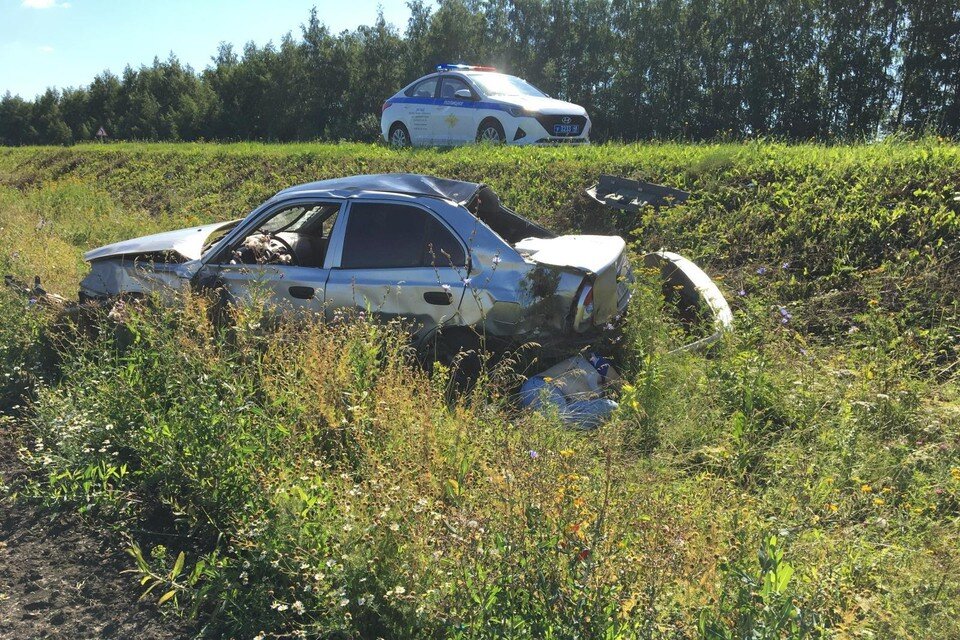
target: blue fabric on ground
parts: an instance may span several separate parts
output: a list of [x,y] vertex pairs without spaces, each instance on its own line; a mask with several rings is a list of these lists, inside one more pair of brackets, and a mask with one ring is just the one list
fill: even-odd
[[565,410],[561,412],[561,417],[568,423],[583,429],[595,429],[603,422],[618,408],[618,404],[611,400],[603,398],[589,400],[577,401],[568,404]]
[[618,406],[616,402],[602,398],[587,400],[579,400],[568,403],[566,397],[556,386],[549,383],[542,377],[532,377],[524,382],[520,391],[521,405],[536,410],[542,409],[546,406],[553,406],[557,408],[560,418],[568,425],[583,429],[594,429],[609,417]]
[[[557,387],[548,383],[543,377],[531,377],[522,384],[520,392],[522,406],[526,408],[539,409],[543,408],[544,401],[562,410],[566,408],[567,403],[565,397]],[[547,388],[546,392],[542,391]]]

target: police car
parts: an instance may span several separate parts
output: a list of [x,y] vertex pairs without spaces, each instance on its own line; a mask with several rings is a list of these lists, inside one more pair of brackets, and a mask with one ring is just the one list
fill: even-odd
[[519,144],[589,143],[590,120],[584,108],[578,105],[552,98],[520,78],[497,72],[495,68],[458,64],[437,65],[436,72],[418,79],[384,102],[382,107],[381,128],[384,139],[393,146],[424,145],[454,145],[477,141],[482,142]]

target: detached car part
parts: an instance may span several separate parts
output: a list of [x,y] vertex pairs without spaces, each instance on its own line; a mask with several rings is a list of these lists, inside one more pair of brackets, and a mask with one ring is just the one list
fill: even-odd
[[587,195],[597,202],[605,206],[626,211],[637,212],[645,206],[652,206],[656,208],[684,203],[689,197],[689,193],[681,190],[652,183],[604,174],[600,178],[598,183],[586,190]]
[[718,341],[724,333],[733,330],[733,317],[731,309],[719,288],[709,276],[694,263],[678,254],[667,251],[660,251],[644,255],[644,265],[648,268],[659,269],[662,280],[665,298],[676,307],[681,317],[685,322],[698,325],[704,323],[712,327],[712,333],[680,348],[676,351],[697,350],[702,349]]

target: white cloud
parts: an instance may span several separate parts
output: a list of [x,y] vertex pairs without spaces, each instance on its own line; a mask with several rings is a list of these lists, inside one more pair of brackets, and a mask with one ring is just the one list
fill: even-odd
[[62,8],[70,8],[71,4],[70,2],[59,2],[56,0],[22,0],[22,6],[26,8],[39,9]]
[[49,54],[54,52],[54,48],[48,45],[45,45],[37,47],[37,49],[40,53]]

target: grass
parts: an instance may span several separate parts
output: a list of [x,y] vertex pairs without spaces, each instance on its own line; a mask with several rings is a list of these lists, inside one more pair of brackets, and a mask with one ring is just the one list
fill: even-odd
[[[960,395],[958,391],[958,146],[934,140],[837,147],[774,144],[597,146],[584,149],[476,149],[399,151],[364,145],[116,145],[0,150],[0,267],[25,278],[39,272],[50,289],[69,295],[83,272],[82,250],[131,235],[243,215],[272,192],[296,182],[361,172],[416,171],[488,182],[516,209],[561,230],[585,229],[626,234],[638,249],[664,246],[696,259],[718,278],[735,308],[737,332],[709,355],[671,353],[678,337],[649,280],[639,284],[616,358],[628,381],[612,422],[587,436],[562,429],[554,416],[520,412],[510,400],[516,374],[501,365],[467,397],[450,405],[443,370],[428,375],[414,364],[397,325],[302,322],[266,331],[256,308],[238,309],[229,333],[212,329],[203,297],[186,297],[172,308],[130,308],[122,322],[80,335],[53,324],[41,307],[0,295],[3,420],[17,424],[33,477],[16,492],[58,509],[79,509],[130,538],[131,562],[160,606],[200,618],[209,637],[675,638],[956,637],[960,597]],[[606,214],[569,201],[601,171],[646,178],[693,191],[685,206],[634,216]]]

